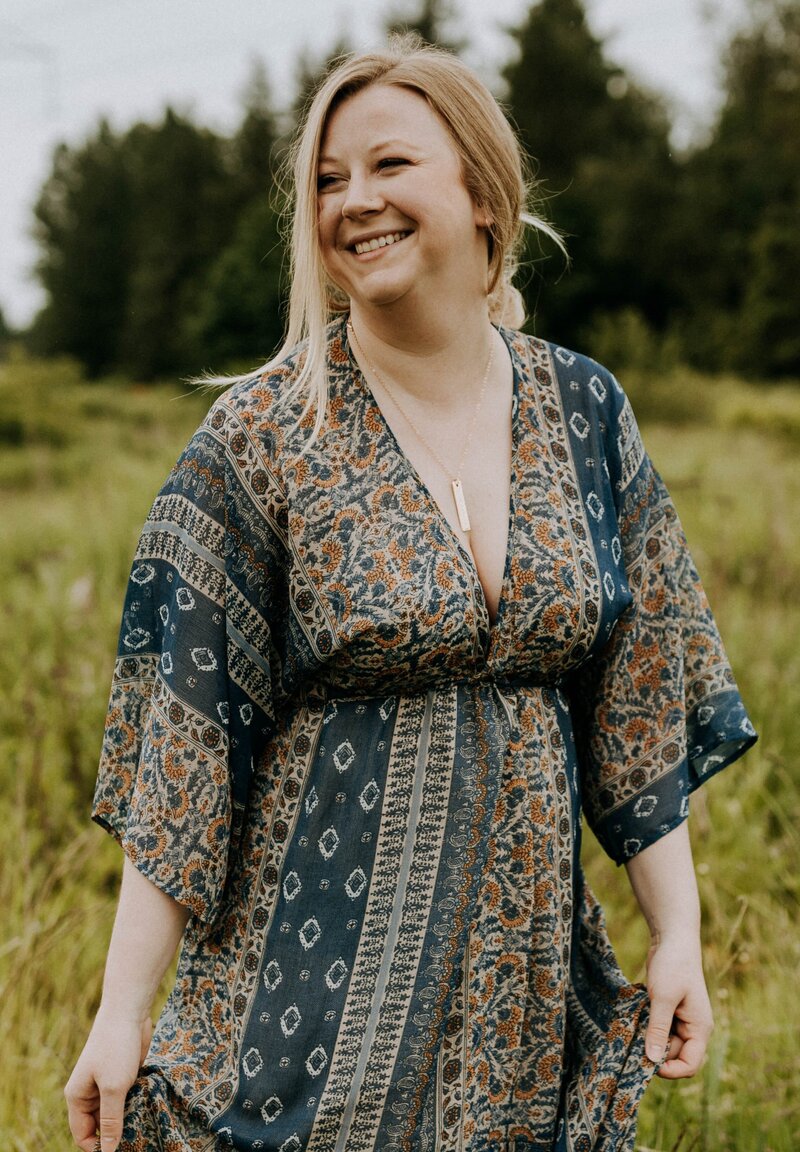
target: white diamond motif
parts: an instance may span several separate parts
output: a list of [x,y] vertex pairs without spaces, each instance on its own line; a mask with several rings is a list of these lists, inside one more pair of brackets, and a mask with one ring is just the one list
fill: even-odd
[[380,791],[376,782],[373,778],[363,788],[359,796],[359,801],[364,811],[368,812],[372,810],[380,795]]
[[299,931],[299,937],[304,950],[310,950],[321,936],[321,928],[316,918],[310,917],[305,923]]
[[381,706],[379,710],[379,714],[382,720],[386,721],[393,712],[395,708],[396,702],[394,697],[389,697]]
[[302,888],[302,884],[296,871],[292,870],[285,878],[283,882],[283,890],[284,896],[287,901],[292,901],[300,892]]
[[355,758],[355,751],[348,739],[337,747],[333,754],[334,763],[338,771],[341,773],[345,772],[350,766]]
[[296,1004],[292,1004],[285,1010],[280,1019],[280,1023],[282,1031],[285,1037],[291,1036],[296,1030],[301,1022],[302,1018],[301,1014]]
[[242,1066],[246,1076],[252,1079],[263,1067],[263,1059],[258,1049],[252,1046],[242,1059]]
[[639,818],[645,818],[650,816],[654,811],[658,803],[658,798],[654,795],[646,795],[638,798],[634,806],[634,815]]
[[133,650],[137,650],[145,646],[152,636],[149,632],[141,628],[134,628],[124,636],[124,641],[125,647]]
[[598,522],[603,518],[605,510],[602,503],[596,493],[593,491],[589,493],[586,501],[586,505],[589,512]]
[[325,975],[325,980],[328,987],[332,990],[337,989],[348,974],[348,969],[343,959],[340,957],[332,963]]
[[212,671],[218,669],[217,661],[212,651],[206,647],[198,647],[191,650],[191,656],[194,663],[198,670],[205,671]]
[[606,398],[607,390],[600,377],[595,374],[591,378],[588,385],[598,401],[602,402]]
[[358,867],[351,872],[345,885],[345,889],[348,895],[352,899],[357,898],[363,891],[367,884],[367,877],[362,868]]
[[306,814],[310,815],[317,806],[319,802],[319,799],[315,787],[312,786],[305,800],[305,806]]
[[140,563],[131,571],[131,579],[137,584],[142,585],[153,580],[155,573],[155,569],[150,563]]
[[182,586],[176,593],[175,599],[178,606],[181,611],[191,611],[195,606],[195,600],[192,594],[188,588]]
[[275,990],[282,981],[283,977],[277,960],[271,960],[265,967],[263,974],[263,979],[266,989],[271,992]]
[[311,1076],[315,1077],[319,1075],[328,1063],[328,1057],[323,1047],[319,1044],[310,1054],[305,1063],[307,1070]]
[[261,1109],[261,1113],[262,1117],[267,1124],[274,1122],[280,1116],[283,1111],[283,1105],[279,1098],[273,1094],[264,1104]]
[[326,860],[331,858],[338,847],[340,840],[335,828],[332,826],[324,831],[318,842],[318,845],[321,853]]

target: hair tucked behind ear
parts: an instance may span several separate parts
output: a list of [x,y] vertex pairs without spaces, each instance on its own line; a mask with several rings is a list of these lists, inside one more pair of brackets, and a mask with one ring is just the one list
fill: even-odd
[[[420,94],[447,126],[461,161],[463,179],[476,204],[486,209],[490,242],[486,277],[490,320],[518,328],[526,319],[521,294],[513,287],[524,223],[545,232],[564,251],[560,237],[544,220],[525,211],[530,186],[520,145],[502,109],[484,84],[454,55],[426,44],[417,35],[392,36],[385,51],[345,56],[333,66],[314,95],[290,151],[291,190],[286,207],[291,216],[289,316],[284,342],[273,358],[256,372],[265,373],[282,361],[300,343],[306,344],[301,369],[283,398],[288,402],[304,398],[303,414],[315,408],[315,421],[309,444],[320,434],[327,407],[327,327],[334,315],[350,308],[346,295],[326,276],[318,241],[317,175],[318,157],[327,122],[334,109],[346,99],[373,84],[398,85]],[[255,372],[241,377],[215,378],[206,383],[230,383],[254,377]]]

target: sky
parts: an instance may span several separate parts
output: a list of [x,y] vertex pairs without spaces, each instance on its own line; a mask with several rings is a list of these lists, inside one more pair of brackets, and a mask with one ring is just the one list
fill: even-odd
[[[167,103],[220,131],[233,131],[240,117],[242,92],[256,57],[265,61],[277,108],[290,105],[297,58],[303,50],[321,57],[343,33],[357,48],[377,45],[385,12],[414,10],[413,0],[373,3],[368,0],[123,0],[1,0],[0,19],[0,307],[11,324],[26,325],[43,301],[33,275],[37,249],[30,235],[33,203],[49,170],[54,146],[62,140],[75,145],[90,134],[103,115],[119,130],[141,119],[156,120]],[[743,18],[745,0],[585,0],[592,31],[605,40],[607,57],[624,67],[639,82],[667,96],[673,111],[676,145],[686,144],[710,124],[719,101],[718,48]],[[531,0],[455,0],[460,30],[471,43],[465,59],[491,84],[513,47],[502,28],[520,23]]]

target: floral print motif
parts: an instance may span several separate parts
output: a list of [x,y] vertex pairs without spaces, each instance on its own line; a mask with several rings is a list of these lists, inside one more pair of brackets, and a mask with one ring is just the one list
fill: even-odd
[[653,1068],[642,1053],[648,998],[620,974],[579,864],[581,807],[612,858],[626,860],[686,818],[689,792],[754,740],[670,499],[644,451],[629,405],[612,375],[585,357],[503,329],[514,367],[513,468],[506,567],[498,617],[492,626],[475,567],[396,443],[350,353],[343,319],[329,330],[331,401],[323,437],[302,454],[309,421],[279,402],[303,350],[269,373],[233,388],[216,402],[153,504],[132,567],[93,812],[145,875],[191,909],[175,985],[127,1108],[122,1152],[232,1148],[290,1152],[445,1152],[609,1152],[633,1148],[637,1105]]

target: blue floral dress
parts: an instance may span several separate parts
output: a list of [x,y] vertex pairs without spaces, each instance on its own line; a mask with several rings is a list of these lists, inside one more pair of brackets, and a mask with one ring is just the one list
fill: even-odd
[[310,423],[277,402],[294,377],[302,350],[266,375],[238,385],[219,397],[158,495],[143,532],[130,577],[93,814],[150,880],[191,909],[176,980],[127,1108],[122,1150],[184,1152],[226,1147],[273,1152],[548,1152],[632,1150],[638,1102],[654,1067],[643,1054],[646,991],[624,981],[580,868],[581,809],[612,859],[623,862],[686,819],[690,792],[755,740],[670,499],[642,447],[631,409],[613,376],[588,358],[503,329],[514,365],[513,470],[505,578],[494,626],[473,563],[400,449],[353,359],[343,319],[329,329],[331,399],[324,435],[301,456]]

